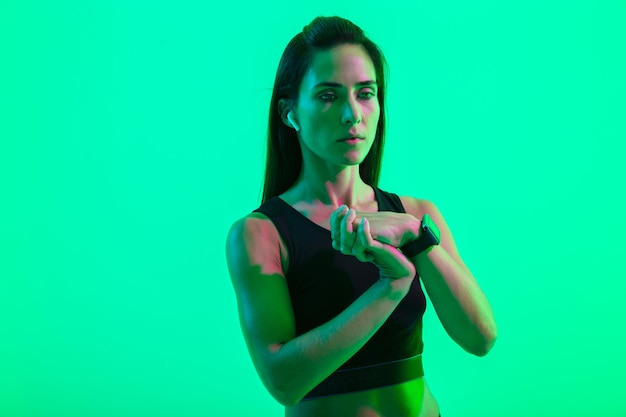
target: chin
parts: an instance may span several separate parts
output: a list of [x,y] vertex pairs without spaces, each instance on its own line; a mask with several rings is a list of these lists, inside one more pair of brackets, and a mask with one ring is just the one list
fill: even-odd
[[360,165],[366,158],[369,153],[370,149],[367,149],[367,151],[356,152],[352,153],[352,152],[345,154],[344,157],[347,161],[350,161],[349,165]]
[[342,161],[341,165],[350,166],[357,166],[359,165],[364,161],[365,157],[364,155],[363,157],[353,158],[347,157]]

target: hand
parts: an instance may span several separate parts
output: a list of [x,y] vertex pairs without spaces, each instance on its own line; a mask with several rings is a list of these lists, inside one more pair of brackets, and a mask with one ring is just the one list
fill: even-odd
[[357,228],[362,219],[366,217],[370,225],[372,238],[380,242],[388,244],[394,247],[398,248],[419,237],[420,225],[420,221],[413,216],[407,213],[387,212],[372,212],[356,211],[356,216],[353,222],[353,226]]
[[[367,217],[371,230],[372,238],[382,243],[385,243],[398,248],[411,241],[419,237],[420,221],[413,216],[407,213],[385,212],[375,212],[355,211],[356,216],[352,220],[353,230],[357,231],[363,217]],[[347,207],[343,206],[343,211],[337,209],[331,216],[331,235],[335,240],[335,236],[340,236],[336,230],[339,226],[339,222],[333,222],[334,216],[341,212],[345,214]]]
[[388,278],[397,279],[410,277],[412,279],[416,275],[415,266],[398,249],[391,245],[373,239],[369,222],[367,218],[363,217],[356,231],[354,230],[355,211],[343,206],[332,213],[330,221],[333,248],[346,255],[352,255],[362,262],[372,262],[380,269],[381,278]]

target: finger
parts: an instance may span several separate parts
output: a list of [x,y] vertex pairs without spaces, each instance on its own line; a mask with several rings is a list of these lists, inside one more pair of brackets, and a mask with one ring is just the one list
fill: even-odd
[[374,258],[372,262],[379,268],[382,276],[387,276],[392,278],[396,278],[415,275],[415,267],[398,249],[391,245],[385,244],[373,239],[371,235],[371,230],[368,220],[364,219],[360,228],[359,238],[361,242],[365,247],[365,252],[371,254]]
[[346,231],[351,235],[354,231],[353,220],[354,220],[356,216],[356,212],[354,209],[350,209],[350,210],[344,219],[345,221],[345,225]]
[[367,258],[367,262],[372,262],[376,264],[376,252],[378,248],[374,247],[375,243],[371,236],[371,232],[367,218],[362,218],[359,227],[358,226],[357,238],[359,242],[359,246],[363,248],[363,256]]
[[352,223],[356,214],[354,210],[350,209],[346,215],[343,218],[341,222],[340,233],[340,249],[342,253],[347,254],[352,254],[352,248],[354,244],[356,237],[354,233],[354,229]]
[[333,211],[330,217],[330,225],[331,237],[333,244],[333,248],[339,250],[340,234],[341,221],[345,214],[348,207],[343,205],[337,209]]
[[355,237],[352,247],[351,251],[353,256],[355,256],[359,261],[363,262],[367,262],[365,254],[365,249],[363,245],[362,246],[361,241],[358,237],[358,224],[356,227],[357,232],[354,232],[354,225],[353,228],[353,233]]
[[365,217],[361,219],[361,224],[359,228],[360,233],[358,234],[360,241],[361,245],[362,245],[366,248],[371,248],[373,245],[373,240],[371,236],[370,226],[368,221]]
[[354,243],[352,250],[353,255],[361,262],[370,262],[374,260],[374,258],[372,254],[367,251],[365,247],[361,244],[361,240],[357,238]]
[[352,222],[354,232],[357,232],[362,218],[362,214],[355,210],[355,216]]
[[355,253],[353,254],[357,259],[358,260],[363,263],[372,262],[374,261],[374,256],[369,253],[365,251],[359,251],[359,253]]

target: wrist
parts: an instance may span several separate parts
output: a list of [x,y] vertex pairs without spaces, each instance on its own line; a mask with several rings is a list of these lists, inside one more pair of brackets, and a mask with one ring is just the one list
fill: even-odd
[[379,277],[378,284],[385,288],[385,294],[392,299],[403,298],[410,290],[413,281],[415,276],[395,277],[381,275]]
[[418,238],[400,247],[403,254],[409,258],[412,258],[418,254],[426,250],[434,245],[440,245],[440,232],[437,226],[428,214],[424,214],[420,222]]
[[407,227],[404,234],[402,238],[401,247],[420,238],[421,234],[421,221],[413,216],[409,214],[409,219],[407,223]]

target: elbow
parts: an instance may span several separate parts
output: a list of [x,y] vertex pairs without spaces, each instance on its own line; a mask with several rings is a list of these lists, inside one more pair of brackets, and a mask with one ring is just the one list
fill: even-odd
[[275,396],[274,398],[282,405],[285,407],[291,407],[295,406],[299,403],[300,399],[297,399],[293,397],[283,397],[279,399],[279,398]]
[[483,330],[477,340],[473,345],[471,349],[468,349],[468,351],[476,356],[482,357],[487,355],[493,347],[497,338],[497,328],[494,322],[493,324]]
[[286,407],[292,407],[298,404],[303,397],[298,395],[294,391],[293,387],[290,387],[288,383],[286,386],[281,386],[266,384],[267,389],[274,399],[282,405]]
[[478,344],[471,349],[470,352],[471,353],[476,356],[480,357],[484,357],[485,356],[490,352],[492,348],[495,343],[495,338],[493,339],[486,340],[480,344]]
[[470,354],[480,357],[486,356],[490,352],[494,345],[497,338],[497,328],[494,321],[490,323],[481,326],[477,329],[473,329],[470,333],[465,333],[464,336],[458,334],[456,338],[454,338],[461,347]]
[[[262,382],[268,392],[277,402],[286,407],[292,407],[298,404],[307,393],[308,391],[302,393],[302,383],[298,380],[299,372],[293,372],[293,366],[286,366],[275,356],[269,357],[264,361],[256,361],[255,366]],[[276,345],[271,348],[272,352],[275,353],[281,349],[282,345]]]
[[299,403],[306,393],[300,393],[297,387],[298,384],[293,379],[279,373],[274,370],[274,372],[267,372],[263,374],[260,374],[262,382],[272,397],[283,406],[288,407],[293,407]]

